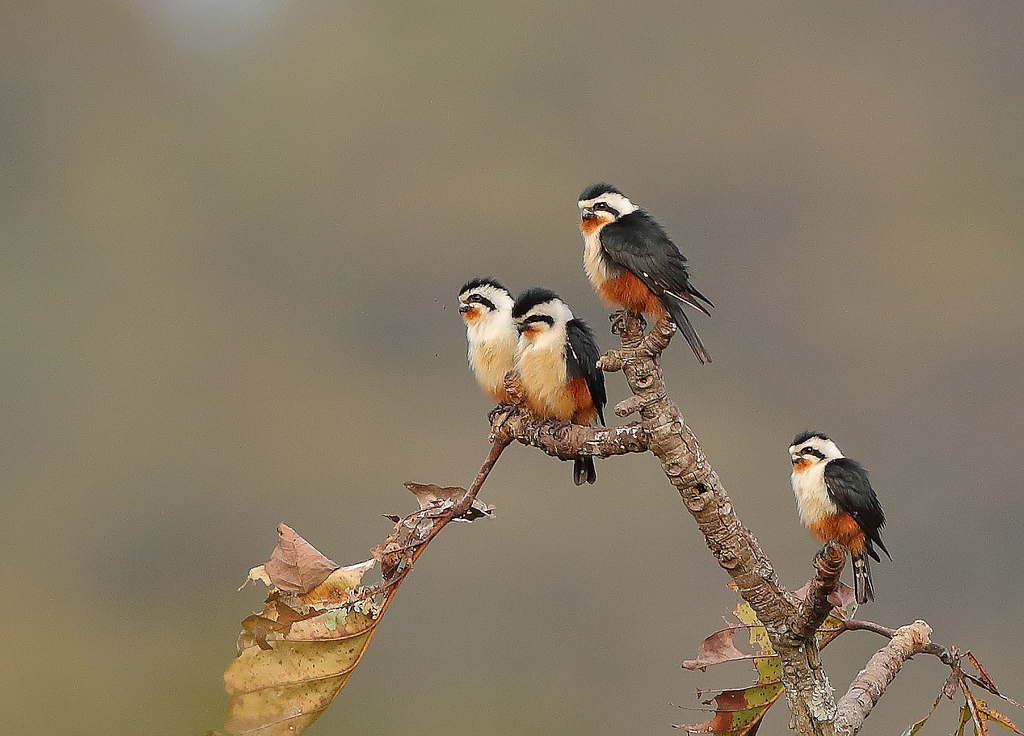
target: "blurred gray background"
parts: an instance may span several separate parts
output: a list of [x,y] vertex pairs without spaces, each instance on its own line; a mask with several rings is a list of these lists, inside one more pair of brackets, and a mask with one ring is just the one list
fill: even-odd
[[[1008,693],[1024,697],[1018,628],[1023,609],[1020,480],[1024,195],[1024,5],[1013,2],[856,3],[356,2],[128,0],[86,3],[3,2],[0,29],[0,275],[3,589],[7,592],[3,716],[11,733],[189,734],[223,726],[222,678],[242,618],[260,607],[264,590],[234,590],[272,548],[283,520],[342,565],[360,561],[390,530],[380,513],[406,513],[415,506],[402,481],[469,484],[485,455],[488,404],[469,374],[455,293],[469,276],[496,275],[516,290],[541,283],[559,291],[610,348],[607,315],[583,276],[575,199],[584,185],[607,178],[656,215],[691,259],[695,284],[717,304],[713,319],[694,319],[716,362],[702,369],[680,339],[664,357],[668,384],[746,522],[794,589],[807,580],[816,546],[796,518],[786,448],[797,430],[822,429],[869,469],[890,521],[885,538],[895,561],[874,566],[878,599],[862,616],[893,626],[925,617],[939,642],[972,649]],[[749,682],[748,668],[694,674],[679,668],[737,600],[652,457],[602,460],[596,487],[575,489],[569,466],[517,445],[501,461],[482,493],[499,518],[446,530],[421,559],[390,609],[366,658],[315,732],[372,734],[671,734],[669,723],[700,722],[693,690]],[[908,665],[864,733],[896,733],[925,714],[947,671],[923,656]],[[845,636],[823,655],[833,682],[842,689],[883,640],[862,632]],[[788,717],[780,704],[763,731],[782,734]],[[612,403],[627,396],[621,375],[608,376]]]

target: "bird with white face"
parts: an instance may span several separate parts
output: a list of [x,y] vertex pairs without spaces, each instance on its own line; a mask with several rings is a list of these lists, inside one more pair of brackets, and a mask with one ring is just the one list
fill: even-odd
[[630,201],[620,190],[608,183],[598,183],[581,192],[578,203],[581,213],[580,228],[584,238],[584,268],[595,290],[606,303],[658,319],[669,316],[680,330],[701,364],[711,363],[711,357],[684,311],[684,304],[711,316],[708,308],[715,306],[690,283],[687,261],[662,227],[653,217]]
[[879,534],[885,523],[885,516],[865,470],[858,462],[844,456],[835,443],[827,436],[818,432],[805,432],[797,435],[789,449],[793,469],[791,479],[801,521],[817,540],[824,544],[835,541],[849,551],[853,562],[856,599],[859,604],[875,599],[868,558],[880,561],[875,545],[891,558]]
[[468,358],[472,370],[482,390],[494,401],[500,404],[510,403],[504,382],[505,375],[514,368],[515,354],[519,336],[512,319],[513,298],[505,287],[492,278],[476,278],[466,283],[459,292],[459,311],[467,328]]
[[[520,336],[516,352],[516,368],[520,378],[526,407],[533,415],[541,418],[587,425],[597,420],[604,425],[603,408],[607,401],[603,372],[597,366],[600,355],[593,333],[583,321],[576,318],[568,307],[554,292],[536,287],[525,292],[516,299],[511,313]],[[596,482],[596,470],[593,457],[585,456],[574,460],[574,482],[578,485]]]

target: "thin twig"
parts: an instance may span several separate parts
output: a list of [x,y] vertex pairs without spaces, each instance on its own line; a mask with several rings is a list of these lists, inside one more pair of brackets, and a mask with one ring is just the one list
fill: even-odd
[[[873,622],[855,619],[850,619],[843,622],[840,630],[860,630],[873,632],[891,639],[896,636],[898,630]],[[957,659],[955,655],[948,648],[930,641],[921,647],[920,652],[935,656],[947,666],[953,666]]]

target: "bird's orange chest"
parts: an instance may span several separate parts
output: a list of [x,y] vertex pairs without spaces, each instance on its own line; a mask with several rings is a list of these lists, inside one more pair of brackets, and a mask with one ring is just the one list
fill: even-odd
[[865,534],[858,524],[849,513],[842,512],[838,514],[828,515],[808,524],[808,529],[817,540],[824,544],[830,541],[836,541],[856,556],[863,555]]
[[630,272],[626,271],[612,278],[597,286],[598,294],[606,303],[624,307],[653,316],[660,317],[664,315],[665,311],[660,301],[640,279]]

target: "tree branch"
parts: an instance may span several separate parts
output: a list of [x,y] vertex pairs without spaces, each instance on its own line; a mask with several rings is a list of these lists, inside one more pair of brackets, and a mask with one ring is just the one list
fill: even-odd
[[[622,311],[613,316],[613,331],[620,336],[622,347],[603,356],[598,365],[605,371],[622,371],[634,396],[619,404],[616,414],[640,413],[640,424],[612,430],[571,427],[564,431],[540,429],[534,432],[535,427],[517,414],[500,424],[497,416],[491,430],[496,434],[504,432],[525,444],[538,446],[556,457],[570,458],[582,454],[612,455],[649,449],[659,458],[667,478],[678,491],[719,564],[733,578],[742,597],[751,604],[782,660],[782,678],[793,719],[794,728],[799,736],[832,736],[831,722],[835,712],[833,691],[821,666],[813,633],[794,635],[793,624],[798,618],[797,599],[783,587],[769,560],[751,533],[739,520],[722,485],[673,400],[668,396],[660,363],[661,354],[677,329],[667,318],[659,321],[646,336],[636,315]],[[505,382],[515,400],[515,380]]]
[[845,553],[841,546],[831,541],[815,557],[814,562],[816,570],[815,575],[810,583],[806,594],[791,624],[791,631],[797,641],[806,641],[813,637],[829,614],[833,606],[829,597],[837,588],[845,562]]
[[[889,643],[876,652],[854,680],[846,694],[841,698],[837,706],[835,725],[835,736],[852,736],[858,732],[874,706],[900,670],[904,662],[916,654],[923,653],[932,646],[929,637],[932,629],[926,622],[918,620],[895,631]],[[870,627],[860,626],[866,630]]]
[[[873,622],[855,619],[850,619],[843,622],[843,630],[861,630],[874,632],[891,639],[897,635],[898,630],[878,624]],[[958,657],[949,649],[937,643],[929,642],[922,648],[921,653],[935,656],[948,666],[955,666]]]
[[600,457],[645,452],[648,448],[648,437],[638,422],[619,427],[591,427],[574,424],[561,423],[536,418],[514,407],[507,407],[494,420],[491,439],[516,440],[525,445],[537,447],[549,455],[564,460],[587,455]]

